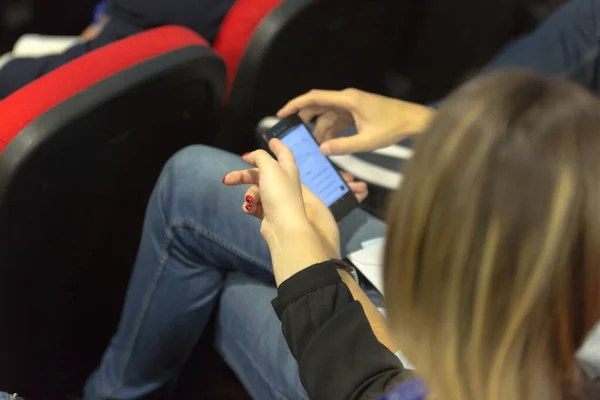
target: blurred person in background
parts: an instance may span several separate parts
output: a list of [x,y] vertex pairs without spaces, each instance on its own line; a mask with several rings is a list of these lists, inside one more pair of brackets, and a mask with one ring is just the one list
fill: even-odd
[[82,35],[83,41],[58,54],[42,57],[12,58],[6,57],[0,68],[0,99],[4,98],[27,84],[62,65],[98,48],[140,32],[165,25],[178,25],[186,27],[194,31],[211,43],[215,40],[218,30],[223,19],[236,0],[106,0],[97,7],[94,23],[85,30]]

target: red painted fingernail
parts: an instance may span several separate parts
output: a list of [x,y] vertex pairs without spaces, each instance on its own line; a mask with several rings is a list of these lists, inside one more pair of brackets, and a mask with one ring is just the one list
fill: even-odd
[[248,203],[252,203],[253,199],[254,198],[250,195],[248,195],[245,197],[245,201]]
[[252,210],[250,209],[252,208],[250,204],[246,204],[245,209],[248,211]]
[[226,174],[222,179],[222,182],[224,185],[225,181],[225,180],[227,176]]
[[240,157],[244,158],[250,154],[252,153],[250,152],[248,152],[244,154]]

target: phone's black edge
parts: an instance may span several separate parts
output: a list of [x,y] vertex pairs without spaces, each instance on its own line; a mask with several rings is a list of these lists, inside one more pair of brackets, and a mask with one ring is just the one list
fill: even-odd
[[266,135],[267,141],[273,138],[281,139],[281,135],[279,132],[283,133],[283,132],[287,131],[293,127],[301,124],[305,126],[309,132],[311,132],[309,128],[303,122],[297,114],[293,114],[293,115],[281,120],[274,126],[267,130]]
[[353,192],[350,189],[346,194],[339,199],[329,207],[330,210],[334,216],[335,219],[338,223],[360,205],[359,204]]

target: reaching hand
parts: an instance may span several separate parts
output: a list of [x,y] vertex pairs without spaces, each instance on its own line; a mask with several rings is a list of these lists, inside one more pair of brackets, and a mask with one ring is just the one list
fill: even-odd
[[[305,212],[312,227],[318,235],[322,245],[330,258],[340,258],[339,233],[338,227],[334,217],[328,207],[311,191],[306,186],[302,184],[302,196],[304,203]],[[264,217],[265,213],[261,198],[261,191],[258,185],[253,185],[246,191],[242,207],[245,212],[262,220]],[[363,201],[368,195],[368,188],[365,182],[355,181],[353,176],[346,172],[341,172],[342,177],[356,197],[359,203]],[[243,175],[246,171],[236,171],[227,176],[227,183],[237,182],[244,179]]]
[[[292,100],[278,112],[278,118],[284,118],[298,112],[301,119],[306,123],[316,118],[316,125],[313,133],[321,145],[322,154],[335,155],[371,151],[397,143],[404,137],[420,133],[428,124],[435,112],[431,108],[417,104],[368,93],[355,89],[347,89],[342,91],[313,90]],[[348,137],[337,137],[353,124],[357,126],[358,134]]]
[[265,151],[259,150],[243,155],[242,159],[254,168],[241,171],[235,171],[229,174],[224,178],[223,183],[232,186],[243,184],[252,184],[256,192],[260,191],[261,205],[259,214],[255,214],[263,220],[261,231],[266,240],[272,235],[274,231],[288,227],[301,226],[309,223],[302,198],[302,187],[298,170],[292,153],[280,140],[274,139],[269,142],[269,146],[277,158],[273,158]]
[[[299,271],[311,265],[331,258],[329,244],[339,242],[339,238],[331,239],[330,231],[332,223],[337,235],[337,225],[327,207],[314,195],[302,187],[298,170],[292,153],[280,140],[272,139],[269,143],[269,147],[277,159],[272,158],[267,152],[260,150],[244,155],[242,159],[255,168],[230,173],[223,178],[223,183],[230,186],[245,184],[252,185],[243,202],[245,211],[262,219],[261,233],[269,246],[271,253],[276,280],[280,283]],[[308,212],[319,214],[312,217],[322,219],[328,235],[327,243],[322,243],[321,232],[317,232],[310,222]],[[307,208],[304,203],[307,198],[311,207]],[[339,253],[339,243],[336,251]],[[248,196],[254,196],[251,200]]]
[[[326,251],[331,258],[340,258],[339,241],[339,233],[337,224],[332,214],[326,205],[304,185],[302,184],[301,189],[305,212],[310,224],[318,235]],[[245,212],[258,218],[263,220],[265,216],[265,209],[261,196],[261,190],[257,184],[253,184],[246,192],[242,206]],[[360,204],[368,195],[368,188],[365,182],[356,181],[352,175],[346,172],[339,172]],[[252,183],[256,181],[257,170],[247,170],[243,171],[234,171],[226,176],[224,183],[228,185],[236,185],[246,183]],[[280,141],[276,140],[269,143],[270,147],[275,147],[275,149],[286,148]],[[265,192],[264,186],[262,191]]]

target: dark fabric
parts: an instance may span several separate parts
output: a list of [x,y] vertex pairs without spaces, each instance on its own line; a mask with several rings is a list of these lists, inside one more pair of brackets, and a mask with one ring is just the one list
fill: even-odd
[[216,36],[222,20],[236,0],[116,0],[111,0],[108,5],[107,12],[112,18],[116,18],[145,30],[164,25],[171,24],[184,26],[196,32],[212,43]]
[[[286,308],[299,299],[324,286],[331,285],[336,285],[343,282],[342,281],[334,261],[327,261],[327,262],[313,266],[296,274],[296,275],[281,284],[278,290],[278,297],[271,302],[280,321]],[[350,301],[354,300],[350,295]]]
[[278,290],[278,297],[273,302],[273,306],[282,324],[283,333],[290,349],[299,364],[300,378],[310,398],[317,400],[342,400],[375,399],[400,384],[413,378],[412,373],[404,368],[396,356],[378,341],[371,328],[360,302],[354,300],[348,288],[341,280],[336,268],[336,261],[330,261],[312,266],[300,272],[282,284]]
[[[600,378],[593,379],[584,379],[583,396],[572,396],[576,400],[595,400],[600,399]],[[581,371],[584,377],[585,373]]]

